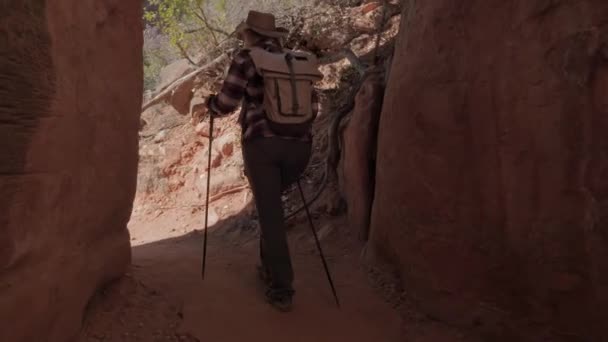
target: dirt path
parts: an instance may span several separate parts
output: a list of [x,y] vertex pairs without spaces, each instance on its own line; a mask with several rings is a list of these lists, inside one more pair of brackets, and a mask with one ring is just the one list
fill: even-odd
[[[202,233],[193,230],[202,215],[187,215],[183,212],[171,211],[153,219],[135,216],[130,227],[134,243],[133,252],[133,265],[129,275],[103,292],[91,303],[80,341],[292,341],[402,341],[401,318],[372,288],[365,272],[357,268],[358,258],[340,220],[325,222],[321,228],[322,241],[342,303],[341,310],[336,307],[310,233],[305,225],[297,225],[290,230],[290,241],[296,274],[294,311],[287,314],[278,313],[263,301],[263,288],[254,271],[257,258],[257,234],[251,225],[253,221],[243,214],[219,222],[212,230],[208,252],[208,267],[205,281],[201,281],[200,272]],[[162,236],[172,236],[190,230],[186,235],[162,240]]]

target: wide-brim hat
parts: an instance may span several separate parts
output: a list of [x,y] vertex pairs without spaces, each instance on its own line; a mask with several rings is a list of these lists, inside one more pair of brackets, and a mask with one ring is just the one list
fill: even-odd
[[249,11],[247,19],[239,24],[235,30],[238,38],[243,40],[242,33],[248,29],[266,37],[277,38],[283,38],[287,36],[289,32],[287,29],[280,27],[276,27],[276,23],[275,16],[272,14],[254,11]]

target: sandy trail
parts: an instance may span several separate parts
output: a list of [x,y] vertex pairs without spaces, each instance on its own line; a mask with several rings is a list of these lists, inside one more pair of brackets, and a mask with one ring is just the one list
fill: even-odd
[[365,272],[358,267],[358,256],[351,238],[347,236],[343,222],[339,219],[323,223],[326,231],[322,242],[342,304],[340,310],[336,306],[308,227],[300,223],[290,230],[290,244],[296,276],[294,310],[287,314],[276,311],[263,300],[263,287],[255,271],[258,252],[256,231],[245,224],[251,220],[238,215],[220,222],[212,228],[209,243],[206,279],[202,281],[200,276],[202,235],[199,231],[192,231],[180,237],[172,237],[178,232],[196,227],[201,215],[187,215],[182,212],[172,211],[152,219],[135,216],[130,226],[133,241],[140,241],[133,248],[133,266],[127,277],[110,287],[92,303],[80,341],[227,341],[402,341],[402,323],[399,315],[372,288]]

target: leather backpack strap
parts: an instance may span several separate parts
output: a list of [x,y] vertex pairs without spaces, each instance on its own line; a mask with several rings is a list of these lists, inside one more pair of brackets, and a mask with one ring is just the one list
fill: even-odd
[[292,95],[292,110],[293,114],[296,114],[299,108],[299,106],[296,81],[294,68],[293,63],[293,57],[291,54],[287,53],[285,57],[290,73],[290,79]]

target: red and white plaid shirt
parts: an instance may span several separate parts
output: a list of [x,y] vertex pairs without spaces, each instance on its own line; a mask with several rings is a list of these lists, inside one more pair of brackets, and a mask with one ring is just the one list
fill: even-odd
[[[229,69],[228,74],[218,95],[210,101],[209,106],[214,116],[219,117],[227,115],[233,112],[242,104],[239,120],[242,130],[242,140],[245,141],[261,137],[278,137],[308,141],[312,140],[312,132],[297,138],[277,134],[271,130],[264,112],[263,104],[264,96],[263,92],[264,86],[262,76],[258,74],[248,50],[245,49],[236,54]],[[256,46],[264,48],[270,51],[280,51],[281,48],[273,38],[260,41]],[[318,94],[313,90],[312,103],[313,114],[316,119],[321,109]]]

